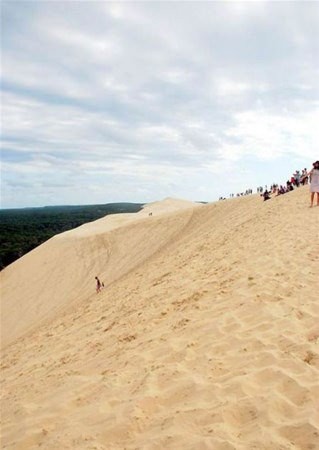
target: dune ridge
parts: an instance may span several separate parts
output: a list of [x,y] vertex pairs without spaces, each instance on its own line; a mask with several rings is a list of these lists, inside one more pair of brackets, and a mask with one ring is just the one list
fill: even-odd
[[[28,449],[41,447],[48,449],[268,449],[317,449],[319,440],[319,358],[318,354],[319,228],[319,208],[307,208],[307,188],[300,189],[264,203],[257,195],[206,205],[183,204],[169,199],[152,207],[153,217],[145,210],[109,230],[106,218],[55,238],[27,258],[23,258],[4,271],[2,282],[5,287],[2,306],[3,338],[6,345],[2,360],[3,401],[2,444],[4,449]],[[27,317],[27,309],[32,308],[34,284],[28,283],[30,257],[40,267],[47,255],[48,247],[60,265],[59,271],[47,264],[49,276],[38,279],[36,295],[42,299]],[[91,281],[102,264],[107,288],[97,295]],[[57,289],[53,280],[66,275],[67,282]],[[9,300],[15,305],[12,311],[20,325],[15,327],[10,313]],[[69,266],[78,268],[77,278],[70,277]],[[23,287],[24,299],[16,286],[16,274]],[[25,305],[22,318],[17,309],[23,300]],[[41,307],[45,309],[46,316],[41,315]],[[102,232],[104,224],[109,232]]]
[[[109,285],[147,259],[167,242],[187,222],[192,210],[200,205],[188,201],[175,199],[166,199],[145,206],[140,212],[131,214],[120,214],[110,215],[57,235],[47,241],[12,264],[0,273],[1,291],[3,298],[1,313],[5,319],[2,324],[2,347],[10,343],[45,320],[50,320],[74,303],[80,303],[92,294],[96,273]],[[157,219],[173,213],[172,217],[163,222]],[[147,231],[148,241],[143,240],[139,235]],[[175,217],[175,211],[186,211],[186,214]],[[151,223],[149,216],[150,212],[154,213]]]

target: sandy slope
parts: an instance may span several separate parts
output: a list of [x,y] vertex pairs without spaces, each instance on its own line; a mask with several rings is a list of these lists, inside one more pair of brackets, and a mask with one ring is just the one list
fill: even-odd
[[[300,189],[265,203],[255,196],[200,206],[169,199],[151,206],[153,214],[150,218],[147,210],[129,217],[105,218],[54,238],[2,272],[2,323],[5,348],[2,360],[3,398],[2,431],[4,449],[203,449],[319,449],[319,361],[318,350],[319,328],[318,294],[319,286],[319,208],[308,209],[308,190]],[[107,288],[98,295],[94,293],[94,277],[97,273],[108,284]]]
[[[55,236],[11,265],[0,273],[2,301],[1,315],[6,319],[2,321],[2,346],[7,345],[42,322],[50,320],[66,308],[89,298],[95,283],[96,274],[109,285],[137,266],[145,261],[181,230],[192,213],[192,209],[200,205],[182,200],[167,199],[146,206],[138,214],[123,214],[111,215]],[[188,210],[184,216],[172,216],[162,221],[156,220],[170,212]],[[143,238],[144,232],[148,234],[147,241]],[[151,223],[149,215],[150,211],[153,215]]]

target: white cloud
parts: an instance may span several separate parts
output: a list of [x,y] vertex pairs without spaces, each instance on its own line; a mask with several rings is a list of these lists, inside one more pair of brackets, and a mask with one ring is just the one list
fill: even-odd
[[[39,183],[46,182],[54,186],[54,180],[59,173],[59,193],[71,182],[93,187],[94,192],[107,192],[105,201],[126,200],[141,192],[150,200],[175,193],[191,199],[211,190],[217,198],[222,180],[219,174],[229,171],[234,163],[250,160],[257,171],[259,164],[284,158],[292,160],[317,158],[318,84],[318,62],[314,56],[318,51],[316,24],[319,17],[319,5],[314,4],[254,2],[169,3],[157,2],[52,2],[36,3],[27,1],[23,3],[5,3],[3,18],[3,138],[2,143],[6,186],[23,181],[25,188],[16,190],[16,197],[31,199],[38,196],[32,177]],[[71,194],[65,188],[64,197],[79,203],[84,202],[83,192]],[[245,176],[248,184],[254,171],[248,168]],[[47,201],[56,204],[52,189]],[[26,185],[30,186],[29,195],[25,197]]]
[[235,125],[227,130],[226,135],[232,138],[236,138],[237,143],[233,144],[224,144],[221,150],[222,154],[228,158],[236,160],[245,155],[252,155],[262,159],[271,159],[275,160],[284,154],[293,155],[302,155],[306,159],[311,159],[317,151],[319,138],[319,130],[317,125],[319,122],[319,108],[310,111],[279,114],[272,114],[265,111],[247,111],[241,112],[235,115]]
[[231,96],[236,95],[240,95],[250,90],[251,88],[249,84],[229,79],[224,79],[220,80],[217,80],[216,86],[217,94],[220,95],[225,96],[229,95]]

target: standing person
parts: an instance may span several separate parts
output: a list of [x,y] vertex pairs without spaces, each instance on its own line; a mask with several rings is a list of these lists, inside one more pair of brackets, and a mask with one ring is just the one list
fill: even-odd
[[307,172],[308,172],[306,168],[304,168],[302,172],[302,176],[301,181],[303,185],[308,184],[308,177]]
[[293,174],[295,181],[296,188],[297,187],[299,187],[300,183],[300,172],[299,170],[295,170],[297,171]]
[[101,290],[101,286],[102,287],[101,283],[98,277],[97,276],[95,277],[96,283],[96,291],[98,294]]
[[307,175],[310,176],[310,184],[311,202],[310,207],[313,207],[313,204],[315,193],[317,194],[317,206],[319,206],[319,160],[313,163],[313,167]]

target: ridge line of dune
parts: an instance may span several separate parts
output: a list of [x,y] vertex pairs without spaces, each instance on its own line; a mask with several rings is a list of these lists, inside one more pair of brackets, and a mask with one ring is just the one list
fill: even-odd
[[[142,261],[124,273],[118,278],[113,280],[111,283],[106,286],[106,290],[121,283],[121,281],[146,265],[155,258],[165,252],[171,246],[177,244],[176,238],[182,233],[184,228],[187,228],[195,211],[190,211],[191,207],[189,210],[175,211],[164,214],[170,216],[181,215],[186,212],[191,212],[191,215],[183,226],[181,230],[176,231],[165,244],[156,250],[146,259]],[[92,300],[96,300],[96,294],[92,288],[92,293],[87,297],[81,299],[81,301],[75,304],[66,305],[62,310],[58,310],[55,314],[39,323],[38,327],[30,329],[29,331],[19,337],[14,341],[3,347],[3,351],[8,351],[9,347],[20,341],[28,338],[40,331],[44,327],[58,320],[63,317],[67,317],[75,313],[77,309],[85,306],[86,302],[90,302]],[[124,228],[129,227],[134,224],[136,225],[136,222],[130,224],[126,224],[117,228]],[[148,221],[147,217],[140,220]],[[158,220],[157,216],[152,219]],[[112,233],[113,229],[107,233]]]
[[[86,290],[77,295],[73,295],[69,294],[71,301],[62,303],[59,307],[53,308],[49,315],[46,314],[41,320],[37,319],[39,325],[47,323],[58,315],[72,307],[76,308],[80,303],[85,301],[91,296],[90,293],[94,292],[94,278],[95,272],[100,272],[101,267],[97,267],[95,271],[90,267],[92,262],[86,254],[87,250],[81,250],[92,244],[93,247],[98,249],[98,258],[103,259],[106,266],[108,267],[113,264],[112,257],[118,253],[114,247],[122,244],[118,241],[125,238],[129,245],[128,233],[133,234],[140,229],[144,227],[146,231],[149,230],[157,224],[161,225],[168,221],[173,225],[177,221],[179,217],[187,219],[194,209],[201,205],[187,204],[180,209],[175,209],[180,205],[177,201],[174,210],[166,212],[162,210],[159,215],[155,215],[151,217],[138,217],[138,213],[128,215],[124,214],[124,222],[116,227],[112,227],[112,218],[116,223],[121,220],[120,215],[108,216],[97,220],[99,228],[99,233],[95,236],[91,234],[90,229],[94,229],[96,223],[92,222],[86,224],[90,235],[82,234],[85,225],[58,235],[47,241],[22,258],[6,268],[0,275],[1,279],[5,279],[8,274],[15,276],[15,269],[20,266],[24,267],[28,260],[35,261],[34,256],[40,255],[40,265],[34,267],[24,286],[20,288],[21,296],[31,288],[28,286],[33,284],[37,287],[38,282],[31,280],[38,277],[39,271],[43,270],[41,259],[42,253],[46,254],[49,248],[57,252],[57,262],[52,261],[53,266],[52,271],[58,266],[63,263],[63,258],[60,262],[60,245],[69,246],[70,250],[74,255],[71,260],[72,265],[77,258],[83,265],[82,269],[84,280],[78,277],[74,284],[87,284]],[[149,248],[149,254],[142,253],[138,256],[140,259],[136,261],[131,258],[129,253],[124,248],[121,256],[127,256],[130,261],[128,267],[124,266],[122,271],[116,274],[116,267],[115,270],[115,276],[110,279],[107,284],[108,286],[114,282],[119,280],[128,273],[135,270],[135,268],[146,261],[164,245],[165,245],[182,231],[178,227],[173,234],[169,236],[163,244],[154,242],[154,246],[159,245],[159,248]],[[47,288],[50,283],[51,274],[36,297],[45,296],[46,289],[51,289],[55,287]],[[27,327],[25,333],[32,332],[38,325],[35,323]],[[61,272],[60,279],[57,283],[64,281],[67,275]],[[103,231],[104,223],[111,222],[111,226]],[[1,340],[3,348],[8,345]],[[161,207],[162,202],[157,202],[157,207]],[[4,296],[10,295],[9,292],[4,291]],[[47,302],[48,306],[52,300],[48,298]],[[71,271],[69,276],[74,276]],[[84,229],[84,234],[88,231]],[[16,325],[14,320],[12,325]],[[137,241],[138,245],[142,244]],[[184,221],[181,226],[183,227]]]

